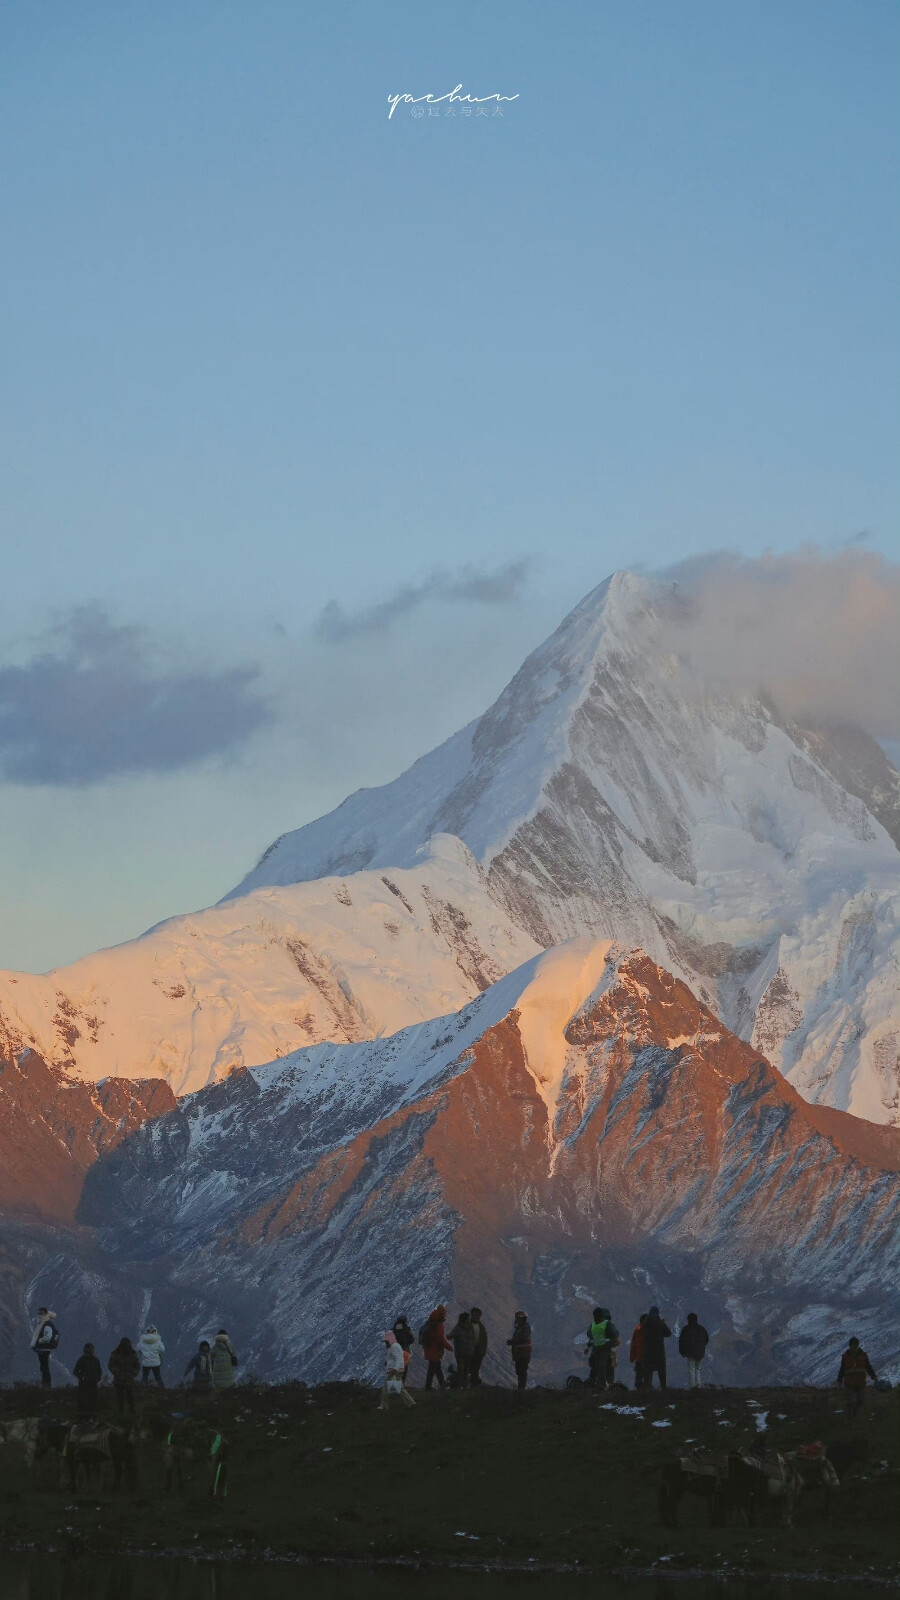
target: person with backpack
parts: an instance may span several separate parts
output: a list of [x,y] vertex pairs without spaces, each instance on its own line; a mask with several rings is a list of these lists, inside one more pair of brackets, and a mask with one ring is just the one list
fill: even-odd
[[644,1388],[643,1349],[643,1331],[647,1318],[647,1313],[642,1313],[632,1333],[629,1354],[629,1358],[634,1367],[634,1386],[636,1390]]
[[454,1351],[457,1373],[457,1386],[461,1388],[469,1388],[471,1383],[471,1369],[475,1346],[475,1331],[472,1326],[470,1313],[464,1310],[460,1313],[456,1324],[449,1335]]
[[470,1379],[472,1386],[481,1386],[480,1370],[488,1349],[488,1333],[482,1318],[481,1308],[473,1307],[470,1313],[471,1323],[474,1335],[474,1352],[472,1357]]
[[404,1361],[404,1368],[402,1378],[403,1384],[406,1385],[411,1358],[411,1352],[415,1341],[413,1333],[406,1316],[401,1314],[396,1318],[392,1330],[396,1341],[403,1351]]
[[96,1416],[98,1409],[98,1388],[103,1376],[102,1366],[94,1351],[94,1345],[89,1342],[84,1345],[82,1354],[74,1364],[73,1371],[77,1384],[77,1417]]
[[868,1377],[877,1383],[877,1376],[871,1365],[867,1354],[861,1347],[858,1337],[852,1336],[842,1356],[837,1381],[845,1390],[848,1416],[853,1418],[862,1407]]
[[405,1375],[406,1369],[405,1352],[391,1329],[383,1333],[382,1337],[385,1347],[385,1355],[384,1378],[378,1410],[386,1412],[389,1408],[389,1396],[398,1394],[406,1407],[413,1407],[415,1402],[405,1385]]
[[42,1387],[51,1387],[50,1356],[58,1347],[60,1339],[56,1312],[40,1306],[33,1332],[31,1347],[37,1356],[39,1364]]
[[211,1351],[212,1380],[214,1389],[221,1390],[235,1385],[236,1381],[235,1369],[238,1365],[237,1353],[224,1327],[218,1331]]
[[439,1305],[430,1315],[419,1331],[419,1340],[427,1366],[425,1389],[431,1389],[435,1380],[441,1390],[445,1389],[445,1380],[442,1365],[444,1354],[453,1351],[453,1347],[447,1339],[445,1329],[446,1309],[445,1305]]
[[701,1386],[699,1368],[709,1342],[709,1335],[705,1327],[699,1324],[698,1317],[694,1311],[688,1314],[686,1325],[681,1330],[679,1336],[679,1354],[687,1360],[688,1372],[688,1388],[698,1390]]
[[527,1386],[528,1369],[533,1351],[532,1333],[526,1313],[520,1310],[515,1313],[512,1335],[507,1341],[516,1373],[518,1390],[524,1390]]
[[192,1385],[194,1392],[209,1392],[213,1385],[212,1360],[210,1342],[204,1339],[200,1341],[198,1351],[185,1367],[183,1378],[193,1373]]
[[671,1337],[671,1330],[661,1316],[657,1306],[651,1306],[643,1330],[642,1346],[644,1385],[648,1390],[652,1388],[652,1379],[655,1371],[659,1379],[660,1390],[666,1390],[666,1366],[665,1339]]
[[602,1307],[594,1307],[593,1319],[587,1331],[586,1353],[589,1361],[589,1385],[603,1389],[611,1387],[612,1377],[611,1353],[619,1338],[619,1332],[612,1320],[610,1311]]
[[151,1375],[158,1386],[165,1387],[162,1371],[162,1357],[165,1352],[165,1347],[157,1328],[151,1324],[139,1338],[138,1349],[142,1367],[142,1384],[147,1384]]
[[118,1412],[134,1415],[135,1410],[134,1387],[141,1370],[141,1359],[128,1337],[123,1337],[109,1356],[108,1367],[113,1380]]

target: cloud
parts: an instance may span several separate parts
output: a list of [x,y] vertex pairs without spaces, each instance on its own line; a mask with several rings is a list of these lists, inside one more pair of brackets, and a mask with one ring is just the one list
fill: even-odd
[[500,606],[517,599],[525,580],[529,565],[528,560],[519,560],[491,570],[468,566],[449,572],[437,570],[419,584],[405,584],[385,599],[349,613],[334,599],[326,605],[314,625],[315,636],[326,643],[340,643],[355,637],[387,633],[397,623],[431,603]]
[[147,633],[134,626],[115,626],[102,606],[88,604],[74,609],[49,632],[48,647],[23,663],[0,668],[0,773],[8,781],[29,785],[86,786],[116,775],[177,771],[233,750],[270,719],[267,705],[250,690],[258,671],[248,665],[213,671],[159,672],[152,667]]
[[749,560],[730,553],[683,563],[664,575],[672,582],[672,608],[662,627],[670,645],[713,690],[768,695],[780,709],[801,720],[858,723],[880,740],[900,740],[900,565],[855,544],[833,554],[809,546],[792,553]]

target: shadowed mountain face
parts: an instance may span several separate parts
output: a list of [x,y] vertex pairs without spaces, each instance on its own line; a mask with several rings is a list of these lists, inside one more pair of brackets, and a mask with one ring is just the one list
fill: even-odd
[[94,1266],[126,1296],[152,1285],[154,1318],[187,1337],[225,1317],[249,1367],[267,1376],[347,1377],[377,1370],[376,1331],[403,1308],[415,1323],[437,1302],[482,1305],[494,1336],[493,1373],[505,1371],[507,1324],[519,1303],[529,1311],[536,1334],[535,1376],[550,1379],[580,1368],[579,1344],[594,1302],[610,1305],[623,1333],[654,1300],[673,1326],[694,1308],[714,1334],[708,1377],[720,1381],[830,1380],[835,1348],[853,1326],[863,1334],[877,1363],[897,1363],[900,1133],[806,1104],[753,1049],[730,1034],[685,986],[640,952],[625,956],[588,940],[576,940],[518,969],[457,1014],[384,1040],[304,1051],[194,1095],[101,1158],[88,1175],[78,1221],[97,1229]]
[[[73,1228],[86,1172],[102,1153],[107,1153],[146,1121],[171,1111],[177,1105],[170,1087],[162,1080],[131,1081],[111,1078],[98,1086],[72,1080],[30,1050],[17,1057],[0,1057],[0,1370],[5,1370],[16,1346],[23,1358],[23,1328],[41,1300],[30,1292],[35,1275],[50,1261],[58,1289],[62,1289],[77,1255]],[[33,1358],[18,1369],[32,1374]],[[106,1309],[100,1309],[99,1327],[106,1326]],[[95,1310],[91,1326],[99,1326]]]

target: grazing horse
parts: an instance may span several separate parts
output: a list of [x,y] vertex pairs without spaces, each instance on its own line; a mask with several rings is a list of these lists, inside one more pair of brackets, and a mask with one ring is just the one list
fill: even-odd
[[804,1485],[795,1461],[791,1457],[774,1452],[755,1457],[746,1450],[728,1457],[729,1498],[733,1506],[747,1510],[750,1524],[755,1525],[760,1510],[774,1512],[783,1526],[792,1526],[794,1508],[797,1495]]
[[55,1423],[42,1417],[0,1420],[0,1442],[21,1447],[24,1453],[27,1468],[32,1471],[37,1461],[51,1453],[55,1453],[61,1465],[70,1427],[69,1423]]
[[38,1453],[38,1444],[42,1418],[21,1418],[0,1421],[0,1443],[19,1446],[24,1450],[27,1467],[31,1470]]
[[163,1455],[166,1477],[166,1491],[170,1492],[176,1477],[179,1489],[184,1489],[184,1467],[185,1463],[205,1462],[210,1475],[210,1493],[213,1498],[223,1498],[227,1495],[229,1442],[213,1424],[192,1418],[175,1424],[169,1431],[165,1440]]
[[660,1519],[664,1526],[676,1527],[679,1504],[686,1493],[702,1498],[707,1504],[710,1526],[720,1525],[728,1493],[728,1459],[726,1455],[699,1450],[674,1457],[662,1466],[658,1491],[658,1504]]
[[127,1479],[129,1489],[133,1491],[137,1489],[137,1466],[135,1444],[131,1431],[108,1425],[100,1426],[93,1421],[77,1423],[69,1430],[65,1450],[71,1490],[76,1491],[79,1467],[86,1479],[99,1474],[108,1463],[113,1469],[113,1493],[119,1489],[124,1475]]
[[823,1494],[823,1508],[825,1516],[829,1516],[832,1508],[834,1492],[840,1489],[840,1481],[834,1465],[828,1456],[824,1444],[817,1442],[813,1444],[799,1446],[796,1451],[790,1452],[786,1458],[794,1464],[804,1491],[821,1490]]

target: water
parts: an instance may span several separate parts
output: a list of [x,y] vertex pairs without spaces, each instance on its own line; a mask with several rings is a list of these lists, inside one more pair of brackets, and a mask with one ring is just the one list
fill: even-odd
[[206,1562],[121,1556],[107,1559],[0,1553],[0,1600],[827,1600],[837,1600],[838,1587],[804,1581],[723,1579],[607,1578],[588,1576],[517,1573],[498,1575],[454,1571],[439,1573],[398,1568],[308,1567],[279,1563]]

